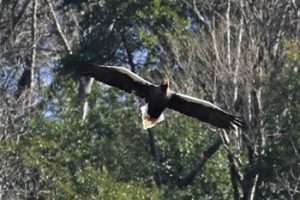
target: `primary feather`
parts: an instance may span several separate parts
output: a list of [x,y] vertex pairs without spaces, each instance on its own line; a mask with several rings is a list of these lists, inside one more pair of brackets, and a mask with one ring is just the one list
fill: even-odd
[[88,63],[83,66],[80,67],[81,74],[85,76],[89,76],[94,78],[98,81],[108,84],[108,85],[116,87],[129,93],[133,92],[138,96],[142,98],[147,98],[151,89],[151,88],[155,87],[153,84],[137,75],[129,70],[123,67],[109,66],[105,66],[93,64]]
[[168,105],[168,108],[172,109],[192,117],[196,118],[201,121],[209,123],[217,127],[221,128],[230,129],[234,128],[234,125],[243,128],[244,124],[240,118],[230,114],[226,112],[219,107],[207,101],[200,99],[195,98],[190,96],[173,92],[171,95],[171,98]]

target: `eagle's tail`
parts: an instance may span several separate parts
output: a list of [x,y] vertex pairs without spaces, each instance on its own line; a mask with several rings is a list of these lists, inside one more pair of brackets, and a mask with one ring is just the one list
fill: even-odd
[[164,120],[165,118],[163,114],[163,113],[157,118],[155,118],[151,117],[148,113],[148,104],[145,105],[140,108],[141,109],[142,117],[143,127],[144,129],[148,129],[153,127],[158,123]]

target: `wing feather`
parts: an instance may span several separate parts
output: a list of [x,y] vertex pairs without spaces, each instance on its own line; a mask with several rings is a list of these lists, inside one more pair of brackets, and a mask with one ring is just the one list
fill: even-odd
[[236,116],[230,114],[226,112],[217,106],[207,101],[195,98],[190,96],[177,93],[173,92],[170,99],[169,103],[168,108],[172,109],[187,115],[198,119],[201,121],[206,122],[220,128],[231,129],[233,129],[235,125],[241,128],[244,128],[244,123],[242,119]]
[[152,88],[156,86],[152,84],[152,83],[144,79],[127,69],[123,67],[111,66],[107,66],[99,65],[91,63],[84,63],[86,64],[81,64],[79,68],[81,74],[85,76],[93,77],[94,78],[98,81],[102,82],[111,86],[116,87],[126,92],[130,93],[134,93],[138,96],[142,98],[148,98]]

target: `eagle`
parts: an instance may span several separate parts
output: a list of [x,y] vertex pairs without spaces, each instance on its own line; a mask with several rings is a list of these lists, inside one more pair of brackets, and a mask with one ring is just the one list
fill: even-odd
[[93,63],[82,63],[77,66],[80,76],[84,76],[91,77],[98,81],[120,89],[128,93],[133,93],[137,96],[145,100],[146,104],[141,107],[142,119],[144,129],[148,129],[153,127],[158,123],[164,120],[165,118],[163,114],[164,110],[171,109],[210,124],[216,127],[229,130],[235,127],[244,128],[246,123],[239,117],[231,114],[225,111],[216,105],[207,101],[173,91],[169,88],[170,84],[168,79],[164,80],[160,85],[154,84],[146,80],[124,67],[100,65]]

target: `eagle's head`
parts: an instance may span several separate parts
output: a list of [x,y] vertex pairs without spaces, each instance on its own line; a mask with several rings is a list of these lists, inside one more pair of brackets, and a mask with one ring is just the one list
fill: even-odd
[[169,88],[170,84],[169,78],[166,77],[162,83],[160,85],[161,90],[165,92],[166,93]]

